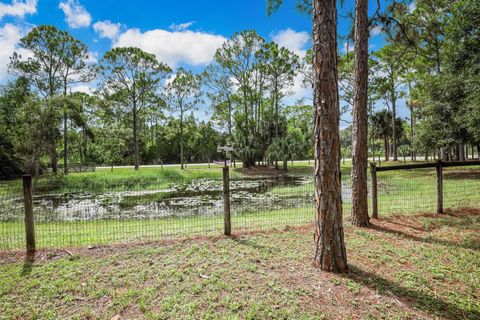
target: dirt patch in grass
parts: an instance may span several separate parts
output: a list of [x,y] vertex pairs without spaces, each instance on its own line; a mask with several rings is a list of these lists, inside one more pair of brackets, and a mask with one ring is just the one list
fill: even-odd
[[372,221],[372,228],[345,227],[349,272],[343,275],[322,272],[312,266],[312,228],[308,226],[283,230],[236,234],[232,237],[200,238],[122,245],[40,251],[34,263],[25,270],[22,253],[3,253],[0,268],[0,303],[7,318],[79,318],[102,319],[118,316],[122,319],[139,318],[190,318],[309,319],[480,319],[480,248],[476,245],[480,228],[480,210],[457,210],[444,215],[423,214],[403,216],[399,215]]
[[473,169],[467,169],[463,168],[458,170],[451,169],[444,171],[443,174],[445,179],[455,179],[459,180],[470,179],[480,179],[480,173],[478,169],[479,168]]

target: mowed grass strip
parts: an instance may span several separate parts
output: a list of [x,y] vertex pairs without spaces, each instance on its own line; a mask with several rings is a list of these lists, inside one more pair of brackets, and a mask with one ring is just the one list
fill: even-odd
[[480,315],[480,242],[478,235],[480,228],[480,210],[453,211],[443,216],[432,214],[396,215],[374,222],[373,228],[355,228],[346,223],[345,231],[350,271],[345,275],[324,273],[312,267],[311,260],[313,249],[312,230],[309,226],[281,231],[241,234],[229,238],[217,237],[157,242],[140,245],[99,246],[93,249],[41,250],[33,264],[24,263],[21,255],[10,252],[0,255],[0,315],[6,319],[46,319],[51,318],[74,319],[109,319],[116,316],[126,319],[136,318],[157,319],[175,318],[180,319],[373,319],[478,319]]
[[[61,222],[36,222],[35,227],[36,240],[38,248],[55,248],[74,246],[83,246],[156,240],[164,238],[173,238],[193,236],[215,236],[223,233],[223,216],[201,216],[177,217],[139,220],[104,220]],[[313,208],[290,208],[238,214],[232,214],[232,228],[236,231],[248,231],[266,229],[280,229],[291,226],[305,225],[313,220],[314,215]],[[0,250],[24,248],[25,243],[24,222],[14,221],[12,222],[0,222]]]

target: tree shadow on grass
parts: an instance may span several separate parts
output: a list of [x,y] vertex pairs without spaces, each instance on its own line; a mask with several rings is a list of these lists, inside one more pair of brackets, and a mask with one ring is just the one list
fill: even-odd
[[463,169],[465,170],[451,171],[443,171],[444,179],[449,180],[463,180],[465,179],[476,180],[480,179],[480,175],[478,170],[473,169],[467,170]]
[[444,240],[438,239],[431,237],[426,238],[415,235],[402,231],[388,228],[388,227],[372,223],[370,227],[373,230],[387,233],[407,239],[425,243],[432,244],[438,244],[446,246],[454,247],[479,251],[480,249],[474,242],[468,242],[460,243]]
[[22,269],[21,275],[22,277],[26,276],[30,274],[33,268],[33,265],[35,261],[35,253],[27,253],[27,255],[26,255]]
[[262,245],[258,243],[252,239],[248,238],[243,238],[239,236],[235,235],[233,235],[229,238],[236,242],[244,246],[247,246],[255,249],[261,251],[271,251],[272,249],[272,247]]
[[394,282],[364,270],[357,266],[349,265],[350,272],[344,276],[360,284],[376,290],[380,293],[386,293],[392,296],[401,304],[414,308],[419,309],[429,314],[433,314],[450,319],[480,319],[480,312],[476,311],[463,310],[459,305],[448,302],[444,300],[432,293],[425,292],[420,289],[406,288]]

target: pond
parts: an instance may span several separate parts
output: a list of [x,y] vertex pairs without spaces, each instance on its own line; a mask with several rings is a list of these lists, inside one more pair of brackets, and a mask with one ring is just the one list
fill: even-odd
[[[223,214],[222,181],[218,179],[197,179],[185,184],[171,185],[169,189],[134,191],[109,191],[102,193],[97,193],[80,190],[76,192],[62,193],[48,192],[42,193],[34,192],[34,199],[35,216],[37,221],[79,221],[109,219],[147,219],[169,217],[180,217],[200,215],[205,216]],[[313,207],[313,182],[310,176],[270,176],[236,179],[230,180],[231,202],[231,210],[232,214],[264,211],[277,209]],[[19,196],[3,202],[0,208],[0,220],[6,221],[19,220],[23,219],[23,199]],[[348,201],[350,197],[350,189],[346,183],[342,185],[343,200]]]

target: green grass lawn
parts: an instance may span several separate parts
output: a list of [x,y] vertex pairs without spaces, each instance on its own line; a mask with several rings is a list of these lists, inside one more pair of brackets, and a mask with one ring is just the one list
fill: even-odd
[[[182,218],[181,217],[141,220],[107,220],[64,222],[39,222],[35,223],[36,242],[38,248],[52,248],[134,242],[167,238],[175,238],[193,236],[215,236],[223,233],[223,216],[195,216]],[[232,230],[237,231],[248,231],[266,229],[282,229],[288,226],[305,225],[313,220],[313,207],[311,208],[291,208],[272,210],[261,212],[252,212],[232,215]],[[25,243],[25,234],[23,221],[0,222],[0,250],[22,248]]]
[[480,210],[445,215],[419,214],[390,216],[375,222],[372,228],[355,228],[346,223],[345,230],[349,272],[345,275],[324,273],[312,267],[311,261],[313,250],[312,229],[308,227],[248,234],[243,233],[230,238],[218,237],[136,244],[62,250],[41,250],[33,263],[10,251],[0,255],[0,319],[150,319],[457,319],[480,319],[480,242],[478,236],[480,229]]

